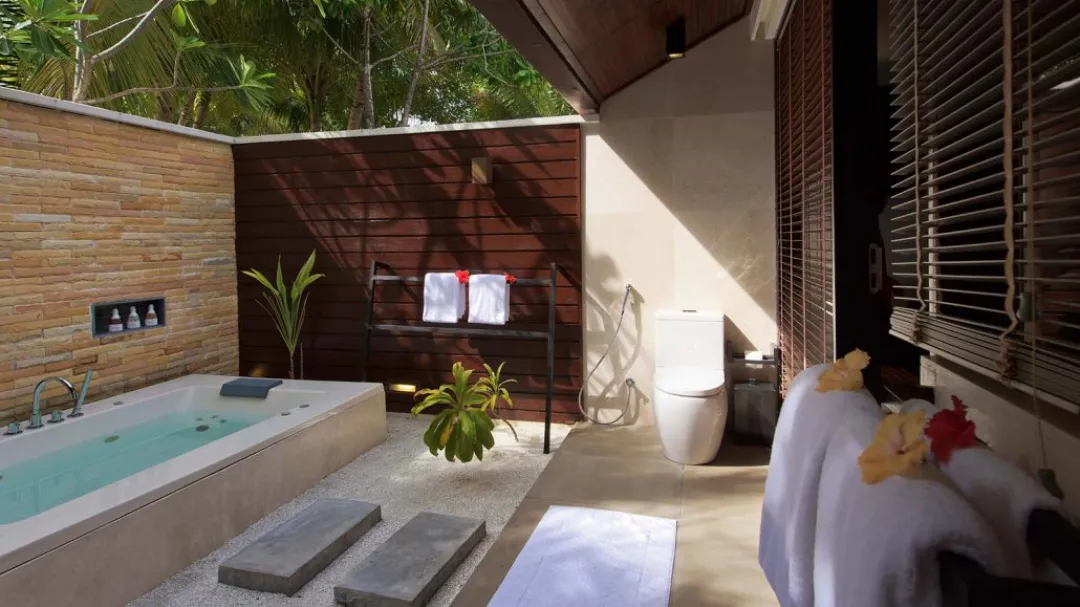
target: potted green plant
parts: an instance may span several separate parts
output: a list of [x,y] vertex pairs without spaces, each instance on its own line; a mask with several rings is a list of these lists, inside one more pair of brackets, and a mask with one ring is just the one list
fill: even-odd
[[[452,366],[453,383],[444,384],[437,388],[420,390],[415,395],[424,399],[412,408],[413,415],[417,415],[424,410],[435,405],[444,405],[449,407],[435,416],[424,436],[424,441],[433,456],[443,450],[447,461],[470,462],[474,456],[482,462],[484,450],[492,449],[494,444],[492,415],[499,419],[497,410],[500,400],[513,408],[513,401],[506,386],[516,381],[512,379],[503,380],[501,376],[503,364],[494,370],[487,364],[482,364],[487,375],[470,384],[470,379],[474,371],[465,369],[458,361]],[[501,420],[508,425],[517,439],[516,431],[507,420]]]
[[314,249],[288,288],[284,283],[280,255],[277,263],[275,282],[271,281],[259,271],[254,269],[243,271],[244,274],[257,280],[266,290],[262,295],[264,300],[257,300],[258,304],[268,312],[288,351],[289,363],[289,378],[294,380],[294,361],[296,348],[300,346],[300,378],[303,379],[303,353],[300,338],[301,329],[305,318],[308,295],[306,291],[310,285],[324,276],[323,274],[311,274],[316,258]]

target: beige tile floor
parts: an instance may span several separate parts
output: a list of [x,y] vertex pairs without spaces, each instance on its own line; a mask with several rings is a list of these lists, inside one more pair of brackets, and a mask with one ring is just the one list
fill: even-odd
[[636,426],[611,428],[582,424],[574,429],[545,469],[453,603],[453,607],[477,607],[486,605],[549,505],[557,504],[595,507],[678,519],[678,527],[671,607],[724,606],[774,606],[778,604],[757,562],[757,546],[763,488],[767,469],[768,449],[725,443],[714,463],[704,466],[681,466],[662,457],[654,427]]

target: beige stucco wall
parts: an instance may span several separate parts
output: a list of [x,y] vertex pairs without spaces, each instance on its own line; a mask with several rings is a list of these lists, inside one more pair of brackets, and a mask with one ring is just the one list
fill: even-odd
[[625,368],[636,382],[634,419],[650,419],[647,402],[652,396],[654,357],[654,314],[663,308],[721,310],[728,316],[727,331],[737,350],[754,349],[769,350],[776,337],[775,306],[774,141],[772,42],[750,42],[746,23],[737,23],[692,49],[684,59],[671,62],[633,84],[603,104],[598,121],[586,125],[584,201],[585,335],[586,371],[600,358],[614,331],[625,283],[632,283],[637,294],[616,348],[587,386],[589,407],[620,407],[627,395],[620,380]]

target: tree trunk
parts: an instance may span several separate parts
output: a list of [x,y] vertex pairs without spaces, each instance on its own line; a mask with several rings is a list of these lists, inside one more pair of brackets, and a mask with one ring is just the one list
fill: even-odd
[[198,129],[202,128],[208,116],[210,107],[211,93],[207,92],[198,93],[197,107],[192,127]]
[[164,94],[155,96],[155,101],[157,108],[157,120],[165,122],[172,122],[174,117],[175,109],[173,103],[175,99],[174,95]]
[[309,122],[309,132],[318,132],[321,128],[322,97],[323,93],[322,89],[323,83],[321,79],[321,66],[316,66],[314,73],[306,75],[304,80],[306,103]]
[[77,21],[74,28],[75,38],[79,43],[75,50],[73,82],[70,93],[70,100],[80,102],[88,98],[90,87],[92,69],[91,56],[85,48],[85,26],[83,21]]
[[372,13],[372,9],[369,7],[364,9],[364,49],[363,64],[361,76],[365,94],[364,117],[364,128],[370,129],[374,127],[375,117],[372,84],[371,43]]
[[372,70],[369,64],[364,70],[365,94],[366,100],[364,110],[364,128],[371,129],[375,127],[375,119],[373,95],[372,80]]
[[199,93],[190,93],[186,102],[180,112],[177,122],[178,125],[183,126],[188,122],[192,114],[195,105],[199,97]]
[[364,114],[365,101],[364,78],[358,77],[355,85],[352,104],[350,108],[347,125],[347,130],[356,130],[361,128]]
[[410,81],[402,108],[399,126],[408,126],[409,119],[417,85],[423,71],[424,53],[426,45],[430,0],[424,0],[422,11],[422,18],[416,59]]

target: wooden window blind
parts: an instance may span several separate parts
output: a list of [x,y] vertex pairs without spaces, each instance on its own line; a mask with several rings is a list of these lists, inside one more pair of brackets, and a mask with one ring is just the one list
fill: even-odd
[[891,324],[892,334],[1028,392],[1050,395],[1049,400],[1079,413],[1080,395],[1080,0],[892,0],[890,10],[895,167],[891,208],[892,273],[899,281]]
[[832,20],[830,0],[797,0],[791,8],[775,44],[777,200],[778,325],[785,386],[805,367],[833,361],[835,344],[833,283],[833,185]]

